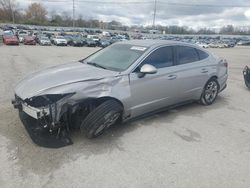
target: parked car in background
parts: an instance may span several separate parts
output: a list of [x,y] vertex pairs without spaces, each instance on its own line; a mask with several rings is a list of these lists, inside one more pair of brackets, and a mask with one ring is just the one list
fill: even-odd
[[236,43],[232,41],[228,41],[230,42],[227,42],[228,47],[233,48],[236,44]]
[[14,35],[12,31],[4,31],[3,36],[3,43],[6,45],[19,45],[19,41],[16,35]]
[[[0,27],[0,40],[1,38],[2,39],[4,32]],[[2,41],[3,40],[1,40],[1,41]]]
[[219,48],[219,44],[217,43],[211,42],[213,43],[208,44],[210,48]]
[[70,43],[72,40],[72,35],[63,35],[63,36],[66,40],[67,41],[67,45],[70,45]]
[[50,46],[51,44],[51,42],[48,37],[44,36],[39,36],[38,39],[38,43],[41,45],[46,46]]
[[21,43],[25,42],[24,41],[24,37],[29,35],[30,34],[26,31],[20,30],[22,31],[18,31],[17,34],[20,44]]
[[122,41],[116,36],[112,36],[114,37],[111,37],[110,43],[112,44],[117,42]]
[[36,45],[36,42],[35,37],[31,36],[25,36],[24,39],[23,43],[26,45]]
[[86,46],[91,47],[96,47],[97,46],[97,42],[90,38],[87,38],[86,41]]
[[54,36],[56,37],[52,38],[52,43],[57,46],[67,46],[67,40],[62,36]]
[[197,45],[203,48],[209,48],[209,45],[205,43],[198,43],[200,42],[196,43]]
[[95,41],[96,42],[97,42],[101,39],[97,36],[99,35],[87,35],[87,39],[91,39]]
[[228,44],[224,42],[219,42],[218,45],[219,48],[229,48]]
[[71,36],[71,38],[68,42],[69,45],[72,46],[81,47],[86,45],[87,44],[85,40],[82,36],[77,36],[79,35],[75,36]]
[[20,114],[24,113],[38,122],[27,128],[35,141],[46,132],[57,137],[63,132],[73,129],[80,129],[82,133],[89,138],[93,138],[100,135],[111,126],[118,122],[124,122],[143,115],[158,112],[171,107],[197,101],[204,105],[211,105],[216,99],[218,94],[226,88],[228,73],[228,65],[226,60],[212,55],[211,53],[195,45],[179,42],[160,40],[136,40],[116,43],[95,53],[84,59],[74,63],[65,64],[46,69],[30,75],[18,83],[15,89],[15,99],[12,101],[15,108],[19,108]]
[[111,45],[111,41],[107,39],[102,39],[98,42],[98,46],[99,46],[103,48],[107,47],[107,46]]
[[237,44],[237,45],[244,46],[249,46],[250,44],[250,40],[240,40]]

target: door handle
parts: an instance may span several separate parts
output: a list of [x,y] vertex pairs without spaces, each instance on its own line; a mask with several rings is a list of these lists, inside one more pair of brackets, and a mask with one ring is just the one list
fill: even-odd
[[168,78],[168,80],[173,80],[177,78],[177,75],[169,75]]
[[203,69],[202,68],[201,73],[208,73],[208,70],[207,69]]

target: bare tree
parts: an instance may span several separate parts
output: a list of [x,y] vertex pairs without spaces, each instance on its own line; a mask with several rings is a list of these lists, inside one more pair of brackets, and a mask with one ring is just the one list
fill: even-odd
[[17,12],[17,7],[18,5],[15,0],[0,0],[0,4],[1,14],[4,14],[0,16],[3,17],[1,18],[8,20],[9,22],[11,19],[14,24],[15,22],[15,15]]
[[26,11],[26,18],[31,21],[33,22],[42,23],[43,23],[47,21],[47,15],[48,13],[43,5],[39,3],[32,3],[28,8]]

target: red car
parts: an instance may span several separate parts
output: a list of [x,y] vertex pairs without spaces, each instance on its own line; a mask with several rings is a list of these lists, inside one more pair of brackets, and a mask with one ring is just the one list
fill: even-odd
[[3,43],[7,45],[19,45],[19,41],[17,37],[18,36],[13,35],[15,34],[9,33],[5,33],[3,36]]
[[23,43],[26,45],[36,45],[36,41],[34,37],[30,36],[25,36],[24,39]]

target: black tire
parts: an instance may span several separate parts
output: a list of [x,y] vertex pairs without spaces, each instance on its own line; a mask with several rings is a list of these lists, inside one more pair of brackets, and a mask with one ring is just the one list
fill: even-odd
[[200,99],[200,103],[203,105],[211,105],[216,99],[219,92],[219,84],[216,78],[211,78],[206,84],[203,90],[203,92]]
[[88,115],[83,121],[81,124],[80,128],[81,132],[85,134],[88,138],[94,138],[102,134],[107,129],[111,126],[115,124],[122,114],[123,108],[117,101],[113,100],[107,100],[101,104],[96,108],[88,114]]

